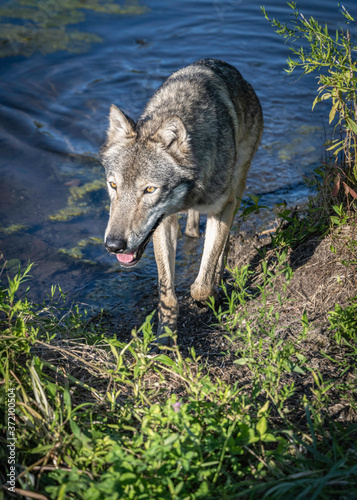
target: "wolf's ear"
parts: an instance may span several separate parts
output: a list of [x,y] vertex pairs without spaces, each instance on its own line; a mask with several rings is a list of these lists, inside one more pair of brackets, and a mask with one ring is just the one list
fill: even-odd
[[112,104],[110,108],[109,121],[110,121],[109,128],[107,133],[107,137],[109,142],[114,142],[125,143],[126,141],[134,139],[136,137],[135,126],[135,122],[130,118],[126,115],[118,108],[113,104]]
[[188,135],[184,124],[179,116],[173,115],[168,118],[163,122],[161,124],[159,128],[150,139],[161,144],[163,148],[167,150],[172,154],[177,154],[181,155],[187,153],[188,149]]

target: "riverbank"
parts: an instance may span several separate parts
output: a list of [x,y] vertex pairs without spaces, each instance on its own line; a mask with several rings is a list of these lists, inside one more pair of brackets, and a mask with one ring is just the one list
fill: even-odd
[[[29,498],[191,498],[263,498],[296,497],[303,494],[310,498],[355,498],[357,473],[355,444],[357,435],[356,372],[357,348],[355,220],[352,214],[329,230],[319,217],[312,220],[310,215],[285,212],[277,232],[262,237],[232,234],[227,273],[218,300],[208,308],[194,303],[186,290],[178,290],[181,306],[177,344],[171,351],[152,356],[149,347],[153,330],[151,317],[137,330],[114,316],[82,316],[75,305],[68,307],[53,288],[51,304],[36,306],[14,297],[21,280],[15,278],[7,289],[4,269],[2,277],[1,314],[2,375],[4,390],[15,389],[16,398],[16,487],[25,490]],[[157,297],[149,296],[138,312],[138,322],[155,307]],[[5,436],[10,431],[3,426],[3,459],[7,456]],[[6,485],[6,476],[2,472],[1,483]]]

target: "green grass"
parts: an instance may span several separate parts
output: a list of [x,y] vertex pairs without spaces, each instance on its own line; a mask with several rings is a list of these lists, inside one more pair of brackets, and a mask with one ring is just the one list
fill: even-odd
[[[305,312],[300,319],[300,326],[294,336],[283,339],[280,309],[290,304],[286,291],[293,276],[287,249],[295,236],[290,224],[300,225],[301,221],[294,218],[286,226],[282,225],[269,248],[260,249],[260,266],[254,269],[248,266],[231,270],[231,277],[223,287],[225,299],[220,305],[209,303],[229,343],[225,357],[239,370],[235,382],[226,382],[209,363],[196,356],[194,349],[185,357],[177,346],[166,354],[150,355],[149,347],[152,337],[152,314],[138,331],[133,330],[131,343],[125,344],[106,331],[100,320],[91,321],[75,307],[67,307],[62,290],[52,288],[48,301],[40,306],[17,296],[29,276],[30,266],[6,281],[4,269],[0,299],[1,325],[0,351],[2,380],[1,408],[6,409],[6,390],[14,386],[16,393],[16,419],[17,487],[44,495],[52,499],[119,499],[300,498],[355,498],[357,491],[357,424],[335,421],[327,412],[332,396],[355,409],[357,348],[356,339],[357,324],[355,299],[346,307],[337,306],[325,319],[330,331],[330,340],[338,349],[338,357],[319,350],[335,366],[337,377],[331,381],[309,364],[306,344],[311,326]],[[7,462],[6,418],[2,418],[1,461]],[[6,483],[6,469],[0,473],[2,485]],[[352,374],[347,381],[341,376],[347,372]],[[306,381],[310,389],[300,391]]]

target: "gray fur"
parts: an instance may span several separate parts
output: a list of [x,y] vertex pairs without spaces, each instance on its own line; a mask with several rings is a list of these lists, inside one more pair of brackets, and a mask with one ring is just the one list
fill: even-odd
[[[249,167],[262,135],[263,121],[260,103],[254,91],[235,68],[219,60],[205,58],[172,74],[151,98],[137,124],[112,104],[110,114],[110,123],[106,143],[102,149],[101,154],[106,173],[111,201],[110,216],[105,236],[106,247],[117,256],[122,265],[134,265],[140,258],[151,234],[154,230],[154,248],[158,269],[160,293],[158,336],[165,336],[166,326],[175,331],[177,322],[178,306],[174,290],[174,267],[177,231],[177,212],[189,210],[186,233],[191,236],[198,236],[199,213],[208,213],[205,245],[199,274],[191,288],[191,295],[196,300],[204,302],[213,294],[221,278],[228,246],[228,238],[234,212],[242,197]],[[115,183],[116,188],[110,187],[110,182]]]

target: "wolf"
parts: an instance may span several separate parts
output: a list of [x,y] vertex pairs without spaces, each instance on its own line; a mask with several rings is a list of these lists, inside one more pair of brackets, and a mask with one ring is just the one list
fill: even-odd
[[106,141],[100,153],[105,172],[110,200],[109,220],[104,237],[106,250],[115,255],[121,266],[131,268],[139,262],[149,241],[152,236],[158,273],[159,292],[157,345],[168,345],[171,341],[171,333],[176,331],[179,308],[174,288],[176,247],[178,228],[177,214],[187,211],[186,235],[193,237],[199,236],[199,218],[202,213],[207,214],[207,220],[204,247],[198,276],[190,288],[192,299],[203,303],[214,294],[221,280],[229,245],[229,234],[235,212],[242,198],[250,165],[261,139],[263,128],[262,108],[252,86],[246,82],[236,68],[225,62],[214,59],[202,59],[172,74],[155,93],[136,122],[113,104],[110,108],[109,123]]

